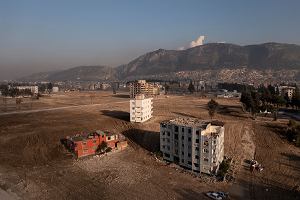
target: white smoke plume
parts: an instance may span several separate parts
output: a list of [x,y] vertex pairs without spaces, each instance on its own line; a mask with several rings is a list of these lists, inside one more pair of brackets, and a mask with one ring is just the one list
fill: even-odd
[[204,45],[203,44],[205,37],[206,36],[199,36],[196,40],[192,41],[189,46],[190,48],[195,47],[200,45]]
[[191,42],[190,42],[189,46],[185,47],[180,47],[176,49],[178,50],[183,50],[194,47],[201,45],[203,45],[204,39],[205,41],[205,36],[199,36],[197,39]]

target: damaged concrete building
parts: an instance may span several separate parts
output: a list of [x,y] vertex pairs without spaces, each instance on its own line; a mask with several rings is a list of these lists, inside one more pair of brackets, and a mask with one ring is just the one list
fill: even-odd
[[224,123],[219,121],[205,121],[194,118],[178,118],[168,121],[164,121],[160,123],[160,149],[163,154],[163,158],[168,161],[173,162],[185,168],[190,169],[195,172],[211,174],[217,172],[220,164],[223,160],[224,154]]

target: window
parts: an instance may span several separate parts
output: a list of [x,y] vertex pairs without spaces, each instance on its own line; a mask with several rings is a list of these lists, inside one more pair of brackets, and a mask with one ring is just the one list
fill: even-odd
[[191,157],[191,155],[192,154],[188,153],[188,157]]
[[204,146],[208,146],[209,144],[208,140],[207,142],[206,140],[204,143]]
[[178,134],[175,134],[174,137],[177,141],[178,139]]
[[199,155],[195,155],[195,159],[199,159]]
[[195,147],[195,151],[199,151],[199,147]]
[[165,141],[165,138],[161,139],[164,141]]
[[191,137],[188,137],[188,141],[190,142],[191,141]]
[[184,144],[182,144],[182,147],[184,147]]
[[163,145],[162,148],[165,149],[165,145]]
[[163,135],[165,135],[165,132],[163,132]]
[[192,165],[192,162],[190,161],[187,162],[189,163],[187,164]]
[[111,140],[111,137],[109,135],[107,140]]
[[178,154],[178,150],[176,148],[175,153],[177,156]]
[[179,129],[178,126],[175,126],[174,129],[175,132],[178,132]]
[[182,140],[184,140],[184,136],[182,136]]
[[204,154],[205,153],[209,153],[209,150],[207,149],[203,149]]
[[182,150],[181,154],[184,155],[184,152]]
[[199,164],[195,163],[194,164],[195,167],[199,167]]
[[161,124],[161,125],[164,129],[166,126],[165,124]]
[[170,150],[170,146],[167,146],[167,149]]
[[170,158],[170,154],[164,153],[164,156],[168,158]]
[[168,137],[167,142],[170,142],[170,139]]
[[199,139],[196,139],[195,142],[198,143],[199,143]]
[[184,159],[181,159],[181,162],[184,163]]
[[196,134],[199,135],[199,130],[198,131],[197,129]]
[[209,161],[208,158],[204,158],[204,161],[207,162]]
[[184,132],[184,128],[182,127],[181,131],[182,129],[182,132]]
[[167,132],[167,136],[170,136],[170,132]]
[[191,133],[191,128],[189,128],[188,131],[188,133]]

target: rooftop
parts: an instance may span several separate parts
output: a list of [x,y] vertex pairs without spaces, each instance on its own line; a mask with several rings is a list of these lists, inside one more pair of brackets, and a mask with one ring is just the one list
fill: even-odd
[[201,127],[206,128],[207,125],[211,123],[211,125],[218,126],[224,126],[224,123],[220,121],[213,121],[203,120],[196,118],[183,117],[179,117],[171,120],[167,120],[160,123],[171,124],[175,124],[181,126]]
[[113,133],[106,131],[96,130],[96,131],[89,133],[82,132],[84,133],[76,134],[77,135],[67,137],[67,139],[74,141],[82,141],[90,139],[96,138],[103,135],[110,136],[115,135],[115,133]]

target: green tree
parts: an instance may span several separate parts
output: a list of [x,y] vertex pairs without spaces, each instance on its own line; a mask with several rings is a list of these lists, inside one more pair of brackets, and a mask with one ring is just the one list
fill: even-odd
[[291,105],[297,109],[299,109],[300,107],[300,92],[298,87],[296,85],[296,88],[291,101]]
[[250,112],[250,113],[254,120],[255,118],[257,113],[258,113],[261,106],[260,103],[260,96],[258,92],[252,91],[250,92],[243,92],[240,100],[245,108],[246,108],[246,110]]
[[208,108],[208,112],[211,118],[211,120],[212,120],[214,116],[219,105],[215,100],[211,99],[207,104]]
[[51,82],[50,81],[47,85],[47,90],[49,94],[52,92],[53,86]]
[[274,120],[276,121],[278,117],[278,113],[279,107],[284,105],[285,103],[286,105],[286,102],[284,98],[285,97],[283,97],[279,95],[275,94],[274,96],[273,94],[273,98],[272,100],[274,107],[274,113],[273,111],[274,116]]
[[165,93],[166,94],[168,94],[170,88],[171,87],[167,84],[164,85]]
[[45,84],[41,84],[41,86],[40,84],[38,89],[40,90],[38,91],[42,93],[46,91],[46,85]]
[[195,92],[195,88],[191,80],[190,83],[188,87],[189,92],[192,94]]

